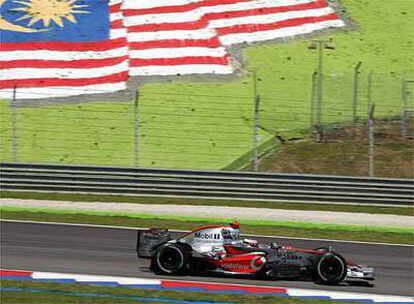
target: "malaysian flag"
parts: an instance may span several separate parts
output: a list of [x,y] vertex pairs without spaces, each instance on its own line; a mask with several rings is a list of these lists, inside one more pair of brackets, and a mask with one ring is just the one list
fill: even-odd
[[148,1],[124,0],[123,9],[124,23],[128,31],[128,40],[130,48],[130,75],[137,76],[194,74],[228,74],[233,72],[230,62],[230,57],[226,50],[221,44],[215,30],[208,27],[208,21],[199,5],[200,1],[190,0],[166,0]]
[[326,0],[109,0],[0,0],[0,33],[1,37],[0,64],[0,98],[11,98],[15,87],[17,92],[17,98],[41,98],[114,92],[126,89],[127,76],[156,76],[202,74],[232,74],[235,66],[230,53],[230,47],[237,44],[247,44],[307,34],[319,30],[346,26]]
[[0,60],[0,98],[11,98],[16,87],[17,98],[38,98],[53,97],[114,92],[126,89],[126,82],[128,78],[128,47],[126,39],[126,31],[123,26],[121,8],[122,0],[0,0],[0,33],[1,37]]
[[233,72],[230,55],[226,51],[228,46],[244,43],[250,43],[307,34],[319,30],[346,26],[326,0],[170,0],[148,1],[125,0],[123,10],[125,18],[124,23],[128,30],[128,40],[130,44],[130,74],[144,76],[186,74],[228,74]]

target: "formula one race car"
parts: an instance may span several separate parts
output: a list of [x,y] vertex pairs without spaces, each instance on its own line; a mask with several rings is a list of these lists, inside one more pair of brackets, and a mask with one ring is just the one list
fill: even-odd
[[146,232],[138,232],[137,251],[138,257],[151,259],[150,269],[156,273],[174,275],[189,273],[217,273],[235,275],[245,275],[270,279],[293,279],[310,280],[324,284],[338,284],[343,281],[351,279],[368,280],[374,280],[374,269],[355,264],[336,252],[331,248],[301,249],[288,246],[280,246],[276,243],[260,244],[255,240],[245,239],[240,239],[239,223],[235,222],[227,226],[206,226],[200,227],[176,239],[172,239],[169,231],[165,229],[159,229],[153,228]]

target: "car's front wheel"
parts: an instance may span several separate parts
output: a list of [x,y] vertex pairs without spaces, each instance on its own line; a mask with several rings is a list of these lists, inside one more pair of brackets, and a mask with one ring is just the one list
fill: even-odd
[[347,265],[345,259],[340,255],[336,253],[327,253],[322,255],[317,262],[315,271],[316,281],[325,284],[338,284],[344,280],[347,274]]
[[181,274],[187,269],[188,259],[188,249],[178,244],[166,244],[161,246],[157,252],[152,263],[156,271],[161,273],[173,275]]

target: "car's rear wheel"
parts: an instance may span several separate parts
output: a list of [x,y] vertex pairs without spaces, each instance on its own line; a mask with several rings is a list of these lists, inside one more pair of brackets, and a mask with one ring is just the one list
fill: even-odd
[[181,274],[187,269],[188,259],[188,249],[184,247],[177,244],[166,244],[161,246],[157,252],[152,263],[156,271],[161,273],[173,275]]
[[317,281],[324,284],[338,284],[344,280],[347,274],[347,269],[346,262],[344,258],[338,254],[334,253],[327,253],[320,257],[317,262],[315,274]]

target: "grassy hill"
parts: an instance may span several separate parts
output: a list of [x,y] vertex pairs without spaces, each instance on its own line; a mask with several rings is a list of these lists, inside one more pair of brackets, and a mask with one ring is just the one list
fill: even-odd
[[[260,118],[262,130],[260,142],[264,142],[276,132],[286,137],[297,136],[309,129],[310,95],[310,79],[317,63],[317,54],[307,49],[310,37],[288,41],[253,45],[241,51],[247,65],[243,75],[231,78],[177,78],[170,82],[145,84],[141,89],[139,104],[139,165],[145,167],[169,167],[215,169],[224,167],[252,149],[253,115],[253,83],[250,71],[257,70],[258,91],[262,96]],[[342,122],[351,120],[352,106],[352,68],[358,61],[362,61],[361,85],[359,115],[364,116],[366,111],[366,74],[373,69],[373,99],[377,105],[376,112],[379,117],[400,113],[401,78],[410,74],[414,66],[412,54],[414,35],[414,2],[403,0],[384,1],[378,0],[342,0],[343,14],[352,18],[351,25],[348,29],[337,32],[318,33],[325,38],[332,38],[336,45],[335,51],[325,51],[324,69],[326,77],[325,86],[324,122]],[[116,102],[104,101],[98,102],[21,108],[17,110],[17,130],[18,162],[57,162],[120,165],[134,165],[134,101]],[[0,161],[10,161],[12,157],[12,117],[9,101],[1,101]]]
[[[355,128],[349,125],[340,127],[324,134],[324,143],[316,143],[311,137],[296,141],[286,141],[279,147],[262,156],[260,162],[260,172],[278,172],[308,174],[344,175],[353,176],[369,176],[369,142],[366,124],[360,124]],[[374,127],[373,171],[374,177],[407,178],[414,179],[414,140],[406,138],[401,136],[401,122],[387,121],[376,121]],[[251,164],[244,169],[249,171],[253,168]]]

